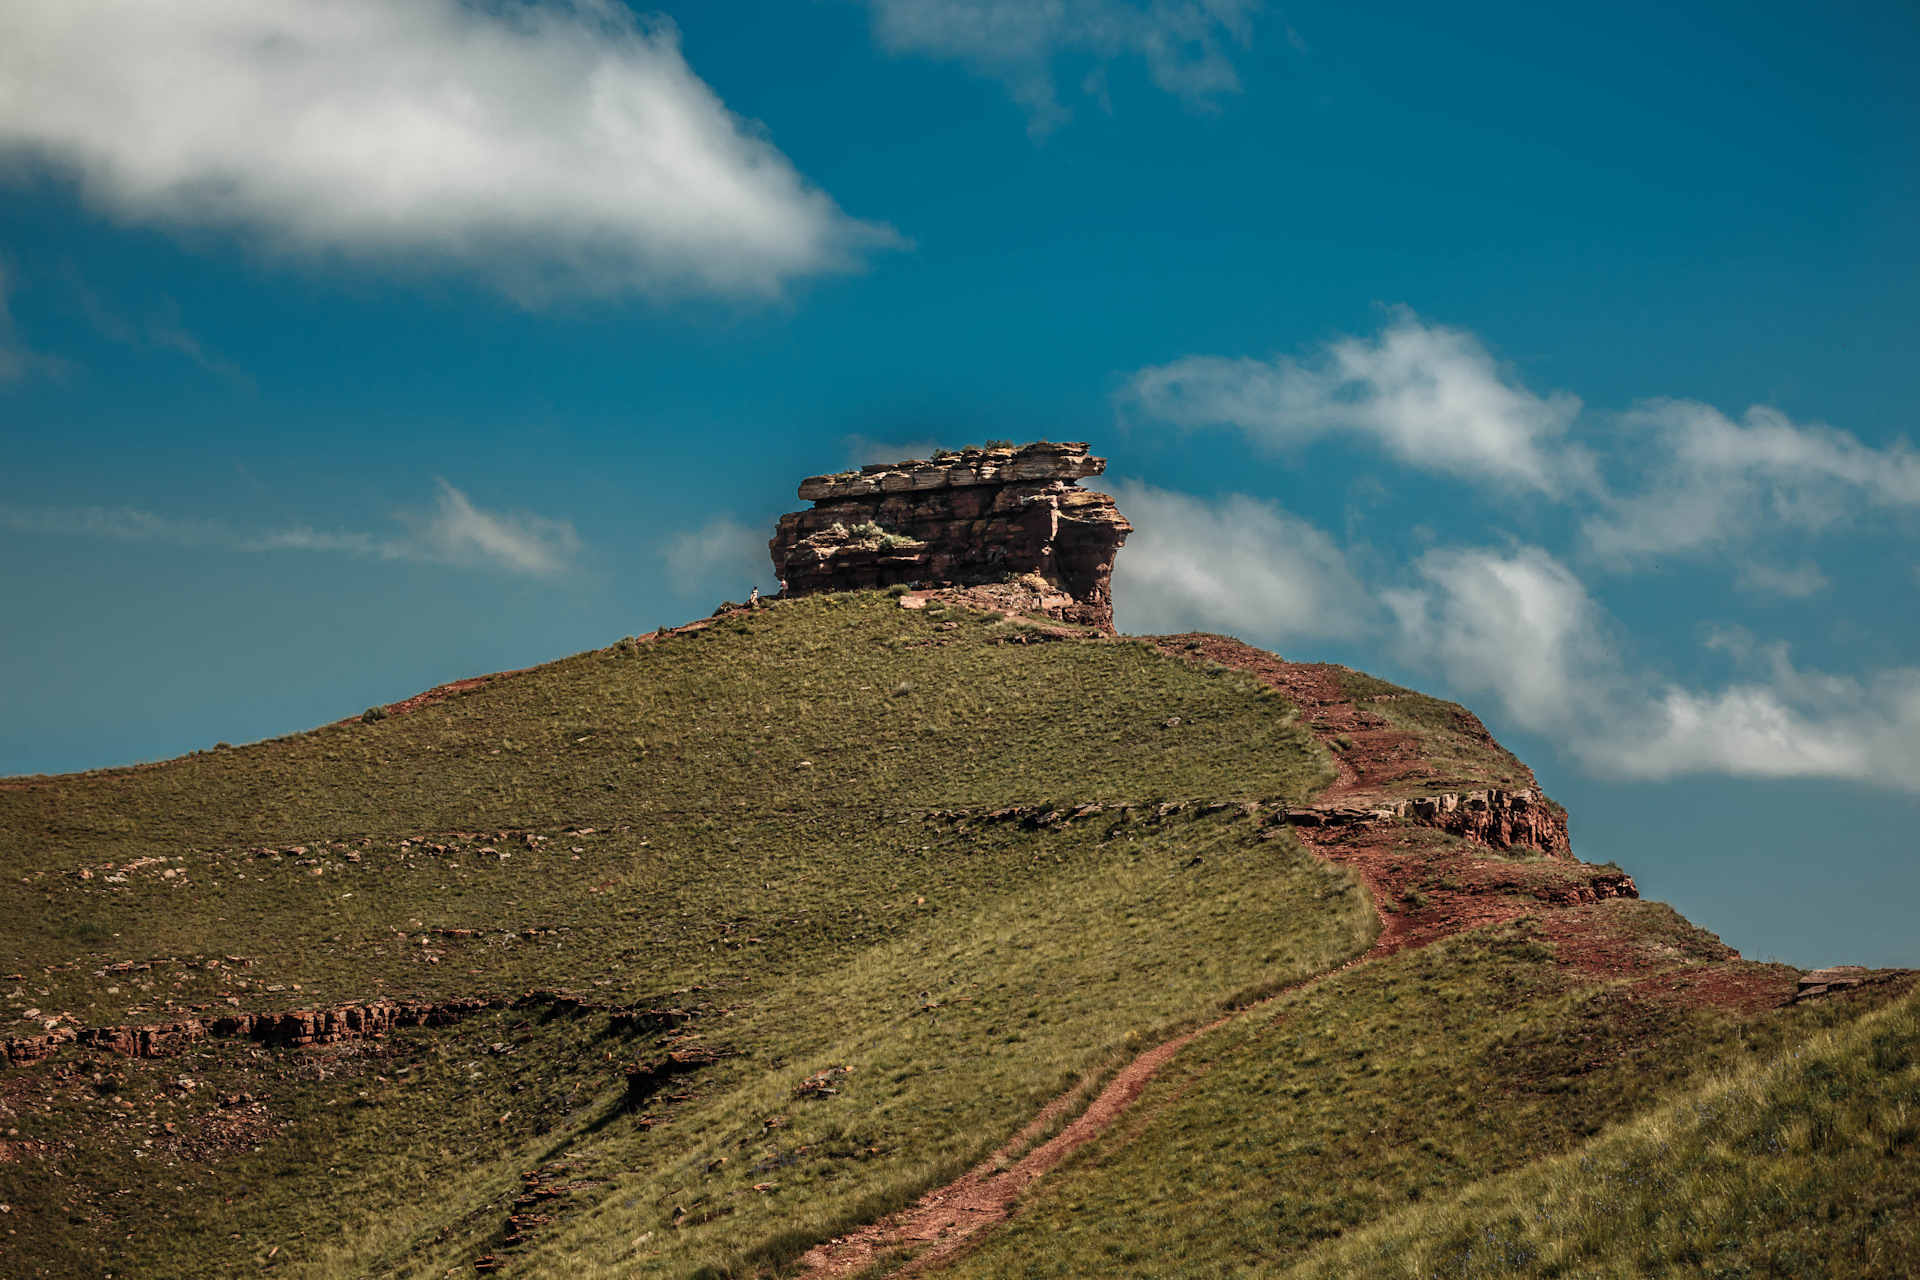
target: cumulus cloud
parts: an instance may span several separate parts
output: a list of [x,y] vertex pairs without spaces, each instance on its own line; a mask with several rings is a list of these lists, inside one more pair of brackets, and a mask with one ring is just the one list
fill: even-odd
[[1195,356],[1140,370],[1131,379],[1122,397],[1139,416],[1188,428],[1221,425],[1235,427],[1259,443],[1278,451],[1341,432],[1366,437],[1407,465],[1508,488],[1558,495],[1590,484],[1591,462],[1565,438],[1582,404],[1564,391],[1539,397],[1504,370],[1472,333],[1428,323],[1404,309],[1373,339],[1346,337],[1330,343],[1307,362],[1281,356],[1266,360]]
[[1054,69],[1061,56],[1080,55],[1096,64],[1081,86],[1105,104],[1105,65],[1129,55],[1143,59],[1153,84],[1199,108],[1211,107],[1219,95],[1239,91],[1239,80],[1227,51],[1231,44],[1246,45],[1251,35],[1249,16],[1258,0],[930,0],[867,0],[877,41],[889,52],[955,60],[977,73],[1003,81],[1011,97],[1028,112],[1030,133],[1040,137],[1064,124],[1072,114],[1058,100]]
[[1356,636],[1365,628],[1369,597],[1338,546],[1324,532],[1273,503],[1233,494],[1215,503],[1133,482],[1111,486],[1136,529],[1114,566],[1114,593],[1119,626],[1131,632],[1160,633],[1193,630],[1224,630],[1271,642]]
[[[1743,590],[1801,600],[1831,589],[1827,574],[1792,542],[1859,523],[1871,512],[1908,518],[1920,505],[1920,456],[1902,440],[1879,448],[1820,422],[1795,422],[1777,409],[1756,405],[1737,420],[1708,405],[1678,399],[1646,400],[1621,413],[1585,415],[1571,394],[1538,395],[1500,367],[1470,333],[1424,322],[1403,309],[1373,338],[1343,338],[1302,359],[1253,360],[1195,356],[1135,373],[1120,401],[1139,418],[1185,428],[1230,425],[1265,446],[1286,450],[1335,433],[1367,440],[1410,468],[1462,478],[1495,492],[1533,492],[1560,505],[1577,531],[1571,556],[1591,568],[1626,571],[1658,559],[1720,560]],[[1369,633],[1410,665],[1438,673],[1457,696],[1486,703],[1503,722],[1550,737],[1596,773],[1652,780],[1706,772],[1758,777],[1850,777],[1920,791],[1920,777],[1905,763],[1920,755],[1920,668],[1904,666],[1850,676],[1800,669],[1784,648],[1715,640],[1741,667],[1716,688],[1673,681],[1621,659],[1621,629],[1568,564],[1541,547],[1515,544],[1500,548],[1443,546],[1407,566],[1402,583],[1371,592],[1389,625]],[[1208,579],[1207,556],[1158,553],[1152,607],[1196,615],[1230,593]],[[1230,521],[1208,526],[1209,508],[1184,509],[1181,498],[1165,518],[1198,545],[1235,538]],[[1286,623],[1215,611],[1223,622],[1258,634],[1283,632]],[[1289,529],[1283,541],[1311,548],[1318,531]],[[1289,583],[1295,599],[1312,600],[1312,589]]]
[[1711,406],[1687,400],[1651,400],[1638,405],[1620,419],[1617,444],[1631,451],[1627,464],[1646,479],[1636,492],[1611,495],[1585,527],[1592,550],[1610,561],[1625,562],[1651,556],[1708,552],[1743,545],[1756,535],[1789,531],[1819,531],[1845,522],[1864,508],[1920,508],[1920,456],[1902,441],[1880,450],[1821,422],[1797,424],[1775,409],[1754,405],[1738,423]]
[[1441,671],[1452,688],[1464,696],[1489,696],[1503,709],[1506,719],[1534,732],[1586,727],[1610,691],[1612,668],[1599,637],[1601,614],[1575,575],[1541,548],[1521,547],[1506,551],[1450,547],[1429,552],[1413,565],[1420,586],[1384,591],[1381,598],[1396,619],[1399,649],[1404,660]]
[[0,156],[72,175],[90,203],[127,222],[240,231],[277,252],[473,271],[529,303],[559,294],[768,293],[795,276],[850,267],[860,247],[892,242],[886,230],[848,218],[751,124],[736,117],[684,61],[675,27],[664,18],[639,19],[615,0],[347,0],[179,0],[162,6],[130,0],[16,0],[0,8]]
[[572,569],[582,545],[570,522],[524,513],[491,512],[475,506],[461,490],[439,479],[436,500],[430,509],[395,513],[408,532],[394,537],[355,531],[322,530],[299,526],[279,529],[244,529],[216,520],[169,517],[130,508],[32,506],[0,502],[0,527],[24,533],[89,537],[125,542],[155,542],[247,552],[300,551],[342,552],[384,559],[489,569],[539,577],[556,575]]
[[750,528],[725,515],[675,537],[664,548],[663,559],[675,588],[686,596],[709,591],[742,598],[755,586],[771,588],[772,570],[765,531]]
[[1612,623],[1569,569],[1537,546],[1504,549],[1456,548],[1431,551],[1413,566],[1419,584],[1386,593],[1403,659],[1438,672],[1458,696],[1488,699],[1507,721],[1558,740],[1589,768],[1605,776],[1656,781],[1703,773],[1769,778],[1820,777],[1859,780],[1920,792],[1911,761],[1920,757],[1920,668],[1899,667],[1860,679],[1798,669],[1784,645],[1758,646],[1722,635],[1712,642],[1757,670],[1718,689],[1698,689],[1633,671],[1621,661],[1609,639]]
[[1842,527],[1866,513],[1920,510],[1920,455],[1902,440],[1878,449],[1822,422],[1795,422],[1774,407],[1753,406],[1737,421],[1712,406],[1682,399],[1645,399],[1624,412],[1585,415],[1580,399],[1566,392],[1536,393],[1500,366],[1472,333],[1428,322],[1403,308],[1372,338],[1340,338],[1303,360],[1281,355],[1270,360],[1197,355],[1137,371],[1120,394],[1119,405],[1137,419],[1184,428],[1230,426],[1276,452],[1338,434],[1370,441],[1403,465],[1505,491],[1531,491],[1563,503],[1580,525],[1584,551],[1609,568],[1626,570],[1650,558],[1737,556],[1742,588],[1800,598],[1824,589],[1827,579],[1809,560],[1790,570],[1771,565],[1755,545]]

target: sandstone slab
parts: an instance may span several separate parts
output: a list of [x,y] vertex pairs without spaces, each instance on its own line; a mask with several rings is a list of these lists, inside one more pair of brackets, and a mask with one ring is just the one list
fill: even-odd
[[1108,495],[1080,488],[1077,480],[1103,472],[1106,459],[1089,456],[1087,443],[1036,442],[1020,448],[973,449],[806,479],[798,496],[813,501],[812,509],[783,515],[768,548],[786,596],[902,586],[918,589],[1017,586],[1034,610],[1066,622],[1112,630],[1110,578],[1115,554],[1132,529]]

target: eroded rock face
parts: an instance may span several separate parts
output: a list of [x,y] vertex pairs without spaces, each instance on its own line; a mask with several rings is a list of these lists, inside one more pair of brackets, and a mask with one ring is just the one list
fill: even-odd
[[1103,472],[1106,459],[1088,456],[1088,444],[1039,442],[1016,449],[973,450],[810,478],[799,486],[799,497],[814,501],[811,509],[782,516],[769,546],[776,573],[789,596],[900,585],[926,588],[1019,583],[1030,589],[1038,610],[1063,621],[1112,629],[1110,579],[1114,556],[1131,528],[1109,496],[1080,488],[1077,480]]
[[1288,810],[1286,817],[1289,824],[1308,827],[1341,826],[1405,817],[1416,825],[1436,828],[1489,847],[1504,849],[1523,844],[1557,856],[1571,856],[1565,812],[1549,807],[1538,793],[1528,789],[1510,792],[1497,790],[1451,793],[1390,802],[1379,808],[1323,807]]

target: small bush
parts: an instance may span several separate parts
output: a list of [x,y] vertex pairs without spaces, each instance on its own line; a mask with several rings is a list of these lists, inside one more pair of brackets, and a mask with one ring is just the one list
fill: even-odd
[[361,722],[370,724],[388,718],[389,713],[386,707],[381,705],[377,705],[368,707],[360,716]]

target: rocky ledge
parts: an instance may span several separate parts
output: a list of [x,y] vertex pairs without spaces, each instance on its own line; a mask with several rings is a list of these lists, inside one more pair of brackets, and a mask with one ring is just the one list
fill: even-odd
[[1497,790],[1451,793],[1390,802],[1373,808],[1331,806],[1289,810],[1285,820],[1294,826],[1338,826],[1394,818],[1407,818],[1415,825],[1432,827],[1493,848],[1503,849],[1523,844],[1557,856],[1571,856],[1565,812],[1549,807],[1541,795],[1530,789],[1509,792]]
[[1036,442],[1020,448],[973,449],[810,478],[799,486],[799,497],[813,501],[812,509],[783,515],[768,548],[786,596],[903,585],[920,589],[1015,584],[1030,588],[1034,609],[1065,622],[1112,629],[1110,579],[1114,557],[1131,528],[1108,495],[1079,488],[1077,480],[1103,472],[1106,459],[1089,456],[1087,443]]

